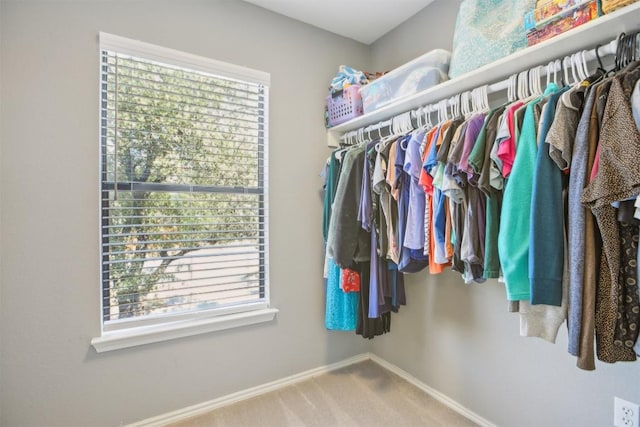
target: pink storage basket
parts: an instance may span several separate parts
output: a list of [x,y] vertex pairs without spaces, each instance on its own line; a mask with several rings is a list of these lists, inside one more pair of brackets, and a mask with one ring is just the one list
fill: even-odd
[[343,90],[342,93],[332,94],[328,95],[326,99],[327,106],[328,122],[329,127],[335,126],[363,114],[363,109],[361,96],[359,92],[360,85],[352,85]]

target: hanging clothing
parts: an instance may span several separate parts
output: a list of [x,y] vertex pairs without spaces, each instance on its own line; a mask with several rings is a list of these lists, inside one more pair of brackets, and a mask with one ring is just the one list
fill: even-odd
[[633,347],[637,338],[637,316],[633,316],[624,310],[625,300],[627,296],[631,299],[630,305],[637,306],[637,282],[631,287],[625,280],[621,251],[620,226],[616,219],[616,212],[611,203],[637,195],[640,191],[640,134],[635,126],[629,102],[632,86],[625,95],[624,87],[631,78],[638,80],[638,72],[632,74],[622,73],[612,78],[604,113],[601,123],[600,142],[600,167],[595,179],[586,186],[581,201],[590,208],[596,218],[603,241],[600,265],[600,276],[597,288],[596,321],[597,353],[599,359],[608,362],[636,360],[636,356]]
[[342,166],[333,205],[333,210],[328,234],[327,249],[328,256],[332,258],[337,265],[346,268],[351,267],[356,262],[361,262],[370,260],[370,237],[362,228],[357,217],[360,204],[360,198],[362,187],[362,175],[364,163],[364,147],[357,146],[343,153]]
[[[588,153],[585,149],[585,142],[588,135],[588,116],[584,122],[580,121],[590,84],[593,78],[587,80],[563,94],[558,102],[555,118],[547,136],[547,142],[550,146],[549,155],[563,173],[571,173],[568,178],[567,199],[566,204],[568,213],[567,222],[568,242],[584,241],[584,209],[580,203],[582,189],[586,183],[583,177]],[[572,244],[567,246],[567,274],[569,282],[567,319],[569,338],[569,354],[579,355],[580,329],[583,321],[582,316],[582,294],[584,274],[584,245],[578,244]],[[591,108],[593,101],[587,108]]]
[[[508,300],[530,300],[529,269],[530,213],[534,170],[537,154],[535,107],[543,98],[538,98],[527,104],[522,129],[522,134],[519,139],[512,171],[504,190],[503,201],[498,239],[498,248],[500,260],[503,270]],[[545,91],[544,97],[558,90],[557,85],[551,83]]]
[[568,282],[565,272],[566,250],[564,224],[564,175],[551,158],[546,141],[547,135],[555,116],[556,104],[561,96],[568,88],[563,88],[551,95],[543,108],[538,131],[538,148],[533,180],[530,222],[529,274],[530,282],[530,301],[521,301],[520,308],[521,336],[538,337],[554,343],[560,326],[566,318]]
[[356,317],[359,297],[358,292],[344,292],[341,288],[341,268],[335,264],[332,259],[329,259],[328,275],[326,283],[325,327],[330,330],[354,331],[356,326]]
[[[326,291],[325,314],[325,328],[332,330],[338,330],[353,331],[356,326],[356,319],[358,300],[358,294],[351,292],[347,293],[343,290],[345,286],[340,267],[329,257],[327,257],[327,275],[325,285]],[[328,238],[329,226],[331,219],[331,207],[334,203],[335,193],[337,182],[340,172],[340,165],[334,151],[329,158],[325,176],[325,189],[323,215],[323,237]]]
[[554,120],[556,109],[556,104],[561,96],[568,88],[563,88],[550,96],[543,109],[543,113],[538,132],[538,147],[534,171],[530,215],[530,227],[529,270],[531,303],[535,305],[542,304],[560,306],[562,302],[562,281],[563,277],[565,240],[564,229],[564,210],[563,191],[565,186],[563,173],[556,165],[550,155],[550,149],[546,142],[548,132]]
[[640,205],[640,68],[635,64],[607,79],[597,73],[571,88],[560,89],[552,82],[540,96],[514,102],[483,112],[476,112],[386,140],[358,144],[329,159],[323,218],[323,236],[326,240],[327,304],[325,324],[331,329],[352,329],[367,339],[390,331],[390,315],[406,303],[403,274],[417,272],[429,267],[429,274],[439,274],[449,266],[469,284],[503,277],[510,311],[519,313],[520,334],[555,342],[561,324],[567,320],[569,338],[568,349],[581,369],[595,369],[594,355],[606,362],[634,360],[639,347],[640,301],[639,269]]

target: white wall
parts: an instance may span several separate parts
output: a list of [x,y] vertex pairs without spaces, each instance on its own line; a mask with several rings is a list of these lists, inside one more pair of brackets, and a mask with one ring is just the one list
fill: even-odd
[[[0,426],[111,426],[151,417],[368,351],[370,344],[351,333],[327,333],[323,326],[323,302],[320,181],[318,174],[328,153],[323,122],[324,97],[329,82],[342,62],[369,70],[370,48],[235,0],[35,1],[3,0],[0,25],[2,106],[0,127],[1,151],[0,271],[0,311],[1,357]],[[98,93],[99,63],[97,33],[103,31],[271,72],[271,268],[272,304],[281,310],[275,322],[96,355],[89,340],[99,335],[98,214]]]
[[[423,273],[406,277],[408,306],[392,318],[392,332],[373,341],[373,352],[400,367],[485,418],[501,426],[613,426],[613,397],[618,396],[640,403],[640,363],[598,364],[595,372],[584,372],[575,367],[575,359],[567,354],[567,329],[562,326],[556,345],[537,339],[520,337],[518,314],[508,313],[503,285],[494,280],[481,285],[465,285],[457,273],[449,272],[440,276],[433,276]],[[407,22],[372,45],[373,61],[378,67],[392,67],[434,48],[451,47],[455,16],[460,1],[437,0]]]

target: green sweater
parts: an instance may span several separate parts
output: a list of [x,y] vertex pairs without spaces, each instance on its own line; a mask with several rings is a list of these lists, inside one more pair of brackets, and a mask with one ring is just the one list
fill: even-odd
[[[530,225],[530,214],[533,185],[533,180],[537,155],[537,132],[534,114],[534,106],[543,99],[538,97],[527,105],[519,138],[513,168],[505,187],[502,207],[498,240],[498,250],[507,292],[507,300],[530,300],[529,263]],[[544,97],[558,90],[557,85],[552,83],[546,89]]]

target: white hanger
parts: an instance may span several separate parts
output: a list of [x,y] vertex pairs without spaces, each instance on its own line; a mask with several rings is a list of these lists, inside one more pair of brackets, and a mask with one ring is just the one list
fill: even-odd
[[535,70],[535,80],[538,91],[539,94],[543,94],[545,88],[542,87],[541,78],[542,80],[542,66],[538,66]]
[[474,113],[477,113],[483,110],[484,106],[483,104],[482,93],[482,89],[483,88],[479,87],[475,89],[474,90],[475,100],[475,104]]
[[531,96],[538,96],[543,92],[540,90],[539,67],[534,67],[529,70],[528,74],[529,92]]
[[577,84],[579,81],[579,77],[577,74],[575,56],[575,54],[572,54],[571,57],[571,74],[573,78],[573,85]]
[[473,90],[469,92],[469,115],[473,114],[477,109],[477,93],[476,89],[473,89]]
[[568,65],[567,63],[568,57],[565,56],[562,60],[563,75],[564,81],[566,85],[571,85],[571,83],[569,80],[568,69]]
[[488,112],[490,110],[490,106],[488,96],[488,85],[484,85],[482,88],[483,100],[485,108],[484,107],[485,112]]
[[432,111],[432,105],[427,105],[423,110],[424,114],[424,118],[426,123],[426,126],[429,128],[433,127],[430,114]]
[[575,53],[571,55],[572,70],[572,74],[574,79],[574,84],[577,84],[582,78],[580,67],[579,68],[578,62],[577,53]]
[[586,54],[587,56],[587,51],[583,49],[580,54],[582,70],[583,70],[585,76],[583,80],[586,80],[589,76],[590,74],[588,66],[587,59]]
[[518,74],[517,83],[517,93],[518,99],[522,100],[526,99],[529,95],[528,92],[528,88],[527,73],[528,72],[524,71]]
[[447,104],[450,110],[452,116],[456,117],[455,102],[455,97],[451,97],[447,100]]
[[409,112],[403,113],[402,118],[404,130],[405,134],[406,133],[412,132],[414,129],[411,119],[411,111],[407,111]]
[[538,88],[539,92],[542,94],[546,88],[546,85],[544,88],[542,85],[542,72],[543,68],[542,66],[538,66],[536,69],[537,78],[536,81]]
[[507,102],[511,103],[515,101],[515,82],[517,78],[518,77],[514,74],[509,76],[507,84]]
[[378,135],[378,139],[382,140],[381,127],[382,129],[383,123],[381,122],[379,122],[377,126]]
[[448,120],[449,117],[447,107],[447,101],[446,99],[441,101],[443,113],[443,119],[444,121]]
[[460,112],[462,116],[467,116],[469,112],[468,106],[469,98],[469,93],[470,92],[466,91],[460,94]]
[[553,64],[553,62],[549,62],[546,66],[545,68],[546,76],[546,86],[547,88],[550,84],[551,80],[551,76]]

